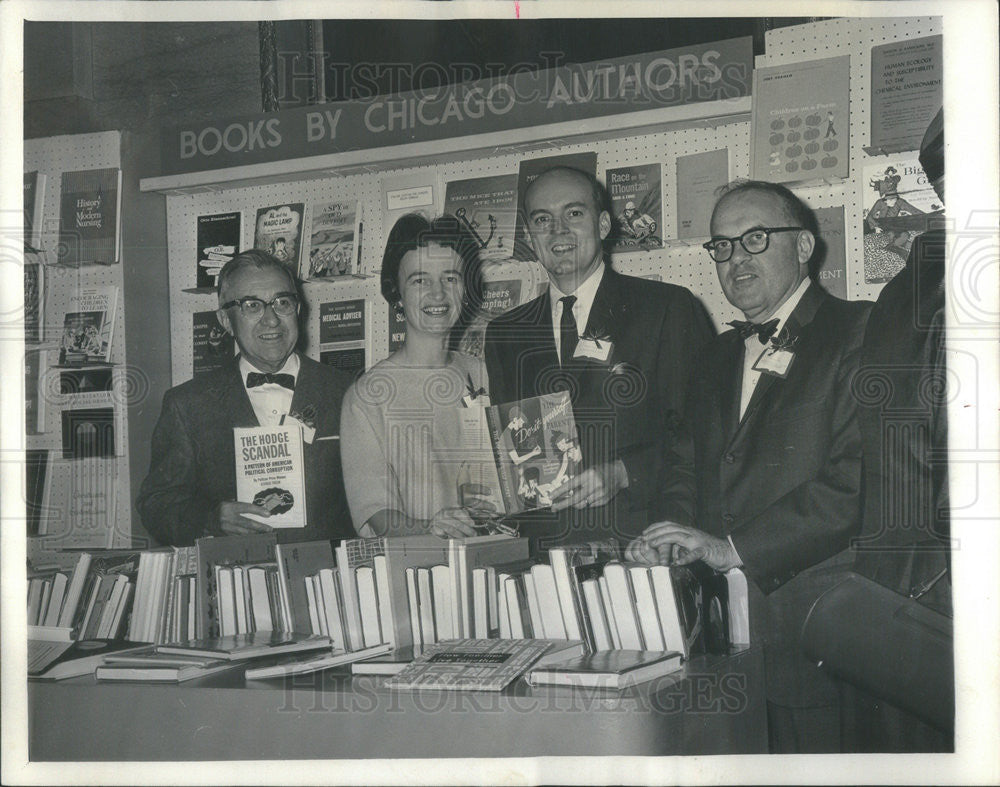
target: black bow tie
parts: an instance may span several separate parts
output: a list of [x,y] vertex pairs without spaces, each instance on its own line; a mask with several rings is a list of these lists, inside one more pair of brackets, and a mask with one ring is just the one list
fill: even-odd
[[247,388],[257,387],[266,383],[273,383],[284,387],[290,390],[294,390],[295,380],[293,375],[285,373],[269,373],[249,372],[247,375],[246,384]]
[[779,319],[776,318],[763,323],[755,323],[748,321],[743,321],[737,320],[726,323],[738,331],[741,339],[745,340],[755,333],[757,335],[761,344],[765,344],[773,336],[777,329]]

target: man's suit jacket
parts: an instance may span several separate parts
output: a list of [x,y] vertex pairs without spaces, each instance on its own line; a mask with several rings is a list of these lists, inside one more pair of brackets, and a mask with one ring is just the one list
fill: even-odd
[[[797,639],[807,611],[819,594],[842,578],[852,559],[846,548],[860,526],[861,447],[856,398],[851,390],[870,302],[842,302],[812,283],[784,325],[794,342],[795,358],[784,379],[762,373],[741,421],[739,413],[745,344],[736,331],[722,333],[706,348],[690,391],[690,434],[681,442],[664,482],[663,517],[690,524],[719,537],[731,537],[751,584],[751,639],[765,645],[769,700],[793,707],[823,704],[835,697],[834,686],[800,652]],[[693,463],[694,488],[688,472]]]
[[[151,466],[137,499],[137,507],[148,532],[163,544],[187,545],[210,531],[219,502],[236,499],[234,428],[259,425],[242,379],[236,358],[223,369],[186,382],[166,392],[151,444]],[[348,375],[300,355],[300,368],[289,413],[313,419],[317,428],[312,443],[304,445],[307,509],[307,527],[300,529],[277,530],[280,542],[355,536],[343,488],[339,432],[341,402],[350,382]]]
[[613,347],[607,364],[583,359],[561,368],[554,340],[549,292],[492,320],[486,331],[485,354],[492,403],[499,404],[561,390],[571,391],[585,467],[622,458],[630,483],[609,505],[592,509],[572,509],[557,516],[548,511],[523,518],[521,533],[542,539],[542,548],[554,543],[613,537],[625,540],[641,532],[648,522],[648,510],[659,476],[665,445],[670,443],[684,415],[684,393],[699,348],[715,334],[705,310],[687,289],[619,274],[608,265],[594,300],[583,336],[610,337]]

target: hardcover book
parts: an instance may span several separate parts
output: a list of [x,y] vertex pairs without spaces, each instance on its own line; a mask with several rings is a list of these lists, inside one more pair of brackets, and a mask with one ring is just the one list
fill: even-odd
[[37,640],[29,640],[28,678],[58,680],[92,674],[104,661],[109,654],[142,651],[146,646],[128,642],[106,639],[102,640],[83,640],[69,643],[61,642],[41,642]]
[[166,644],[156,646],[157,653],[187,656],[197,656],[229,660],[239,660],[318,650],[329,650],[331,645],[329,637],[318,635],[308,635],[286,632],[265,631],[218,637],[211,637]]
[[444,212],[455,216],[476,241],[479,247],[480,258],[485,262],[512,258],[517,209],[517,175],[500,175],[453,181],[449,182],[446,187]]
[[108,655],[95,671],[96,680],[115,681],[162,682],[177,683],[199,678],[241,666],[238,662],[201,656],[179,656],[157,653],[155,647],[148,647],[141,650]]
[[114,284],[81,288],[72,294],[63,322],[63,332],[60,345],[60,364],[108,363],[111,359],[111,346],[116,317],[117,299],[117,288]]
[[526,677],[531,685],[557,685],[601,688],[619,690],[629,686],[639,684],[676,671],[682,667],[682,655],[677,652],[622,650],[605,650],[577,657],[531,670]]
[[224,330],[218,320],[216,310],[192,313],[193,329],[193,376],[197,377],[220,369],[230,362],[235,354],[235,341],[233,336]]
[[617,253],[662,248],[662,236],[661,167],[658,163],[610,169],[606,171],[606,188],[611,200],[612,214],[612,250]]
[[367,314],[366,301],[362,299],[347,300],[321,303],[319,307],[320,321],[319,341],[320,362],[340,369],[354,376],[364,371],[366,356]]
[[313,673],[326,669],[347,665],[360,660],[383,655],[390,652],[393,647],[389,644],[380,644],[354,651],[337,651],[315,654],[311,653],[305,656],[279,660],[275,663],[247,668],[245,674],[246,680],[271,678]]
[[597,154],[592,152],[586,152],[543,157],[521,161],[519,167],[517,186],[517,219],[514,242],[514,257],[519,260],[533,261],[538,259],[531,245],[527,227],[527,217],[524,212],[524,196],[529,185],[539,176],[549,169],[560,166],[575,168],[596,177]]
[[754,179],[776,182],[789,182],[828,178],[846,178],[849,173],[849,143],[850,121],[849,111],[850,55],[758,68],[753,72],[753,100],[751,124],[751,172]]
[[89,548],[102,549],[110,547],[113,538],[117,504],[116,460],[102,458],[59,459],[49,462],[48,477],[44,485],[43,505],[40,515],[40,534],[46,536],[46,543],[53,548]]
[[121,190],[121,170],[114,168],[82,171],[66,172],[62,174],[60,208],[60,241],[56,259],[63,264],[84,264],[88,263],[113,264],[119,262],[120,230],[119,225]]
[[197,251],[196,288],[216,288],[218,281],[218,276],[222,268],[238,251],[242,241],[242,214],[238,211],[219,214],[203,215],[197,216]]
[[528,670],[550,647],[551,643],[543,640],[457,639],[426,646],[422,654],[397,674],[385,681],[388,688],[411,690],[426,689],[500,691]]
[[304,203],[291,203],[259,208],[256,215],[254,247],[270,253],[289,268],[293,275],[298,275],[303,229],[302,225],[304,208]]
[[929,120],[942,105],[943,75],[943,36],[939,35],[891,42],[871,48],[871,147],[877,152],[890,154],[902,151],[918,149]]
[[580,471],[582,459],[570,397],[567,392],[557,392],[486,408],[486,415],[498,471],[504,512],[508,515],[551,506],[553,492]]
[[306,526],[306,508],[302,426],[285,425],[274,427],[234,427],[237,497],[239,501],[252,503],[270,512],[270,516],[244,515],[275,528],[301,528]]
[[334,201],[313,206],[311,243],[308,264],[303,260],[300,279],[318,279],[359,273],[359,229],[361,217],[361,203],[354,201]]

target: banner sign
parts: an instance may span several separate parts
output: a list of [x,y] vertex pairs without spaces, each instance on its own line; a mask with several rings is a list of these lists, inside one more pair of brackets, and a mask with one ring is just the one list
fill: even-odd
[[172,175],[444,139],[677,106],[744,97],[750,94],[753,60],[751,36],[730,40],[583,64],[576,64],[437,88],[363,100],[299,107],[278,112],[164,129],[162,136],[161,175]]

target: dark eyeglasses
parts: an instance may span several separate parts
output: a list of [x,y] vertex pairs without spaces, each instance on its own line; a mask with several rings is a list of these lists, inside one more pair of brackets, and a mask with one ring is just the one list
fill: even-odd
[[299,302],[296,295],[288,293],[280,293],[269,301],[265,301],[257,297],[251,296],[233,300],[221,305],[220,309],[226,309],[238,306],[243,316],[249,319],[258,319],[269,305],[277,316],[289,316],[297,311]]
[[786,227],[759,227],[748,230],[740,236],[731,238],[714,238],[703,245],[715,262],[720,263],[726,262],[731,258],[737,239],[745,251],[755,255],[766,251],[769,245],[769,238],[771,233],[803,230],[804,228],[796,226]]

